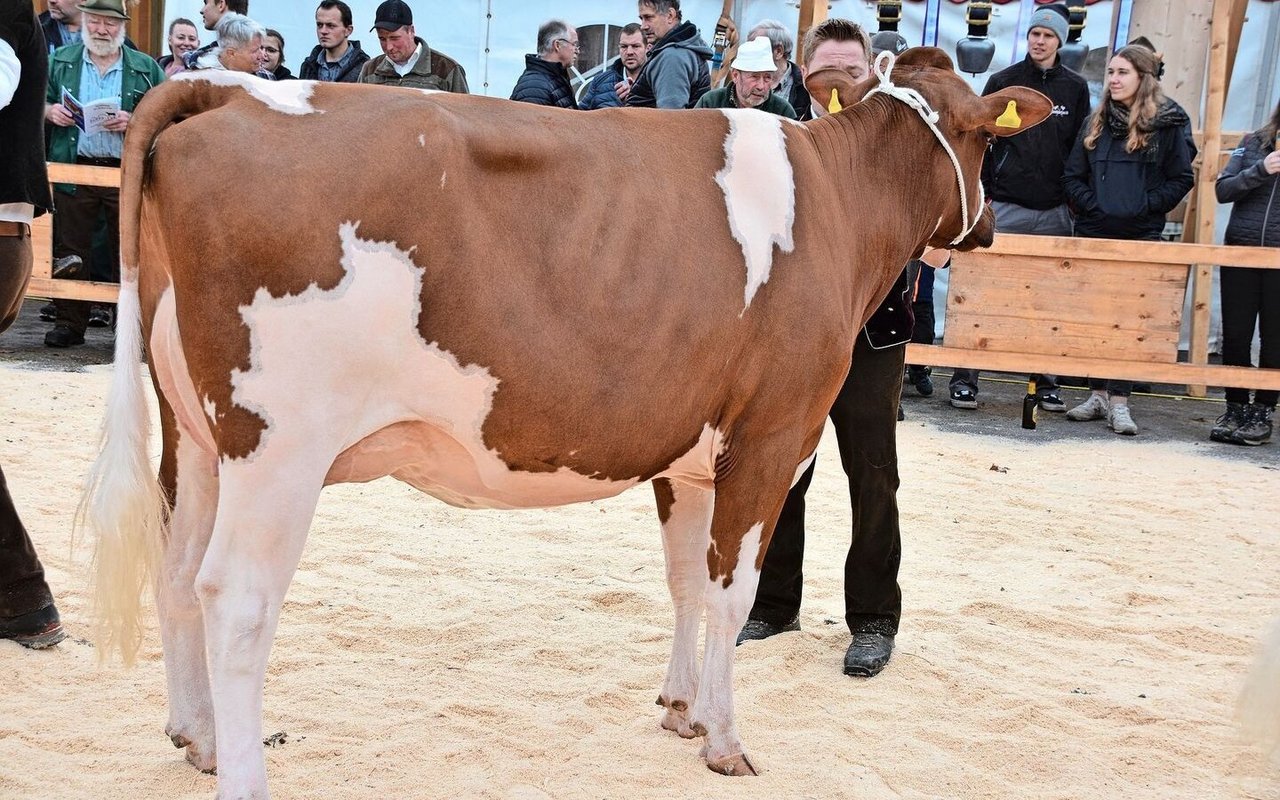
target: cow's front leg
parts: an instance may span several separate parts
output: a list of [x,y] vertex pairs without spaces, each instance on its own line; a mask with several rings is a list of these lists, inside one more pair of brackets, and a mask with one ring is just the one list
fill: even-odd
[[214,716],[206,659],[206,644],[201,605],[195,591],[196,575],[202,564],[213,528],[217,502],[216,457],[202,451],[186,436],[168,434],[171,428],[166,428],[166,448],[177,438],[175,476],[172,495],[175,499],[168,536],[164,546],[162,574],[157,586],[157,606],[159,615],[169,699],[169,719],[165,730],[176,747],[185,747],[187,760],[202,771],[211,772],[216,768]]
[[666,677],[657,703],[666,708],[661,725],[685,738],[697,736],[689,721],[689,713],[697,694],[697,663],[698,635],[702,617],[706,578],[706,553],[710,540],[710,529],[714,498],[714,491],[666,479],[660,479],[653,482],[662,529],[667,579],[675,610],[675,628],[671,656]]
[[[307,457],[307,449],[296,440],[287,443],[282,436],[272,436],[264,452],[245,460],[222,460],[219,471],[219,501],[213,535],[195,585],[202,604],[216,727],[219,800],[267,799],[268,795],[262,740],[262,693],[269,652],[286,590],[297,566],[330,458]],[[282,451],[297,454],[288,459]]]
[[734,719],[732,675],[736,640],[753,604],[759,578],[759,564],[783,502],[795,463],[795,455],[761,458],[758,450],[752,459],[739,454],[729,475],[717,478],[710,546],[705,555],[704,589],[707,620],[701,681],[690,719],[695,732],[706,737],[703,752],[709,769],[729,775],[758,775],[739,738]]

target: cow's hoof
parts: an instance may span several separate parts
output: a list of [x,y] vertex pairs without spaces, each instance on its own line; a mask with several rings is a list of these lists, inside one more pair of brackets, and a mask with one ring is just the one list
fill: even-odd
[[667,709],[660,723],[662,728],[677,733],[680,737],[690,739],[699,736],[690,724],[688,716],[689,706],[687,702],[681,700],[669,701],[660,696],[657,703]]
[[720,759],[707,761],[708,768],[717,773],[730,776],[758,776],[758,773],[745,754],[741,753]]
[[201,772],[207,774],[216,774],[216,753],[211,752],[206,754],[199,750],[194,744],[187,745],[186,760]]

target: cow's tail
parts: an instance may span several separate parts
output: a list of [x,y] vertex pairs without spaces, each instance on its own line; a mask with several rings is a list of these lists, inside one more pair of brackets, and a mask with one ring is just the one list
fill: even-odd
[[1256,744],[1270,757],[1280,756],[1280,616],[1271,624],[1271,629],[1239,699],[1238,711],[1245,736]]
[[[168,507],[151,458],[150,438],[151,422],[142,361],[144,347],[140,290],[140,269],[166,269],[167,265],[141,265],[139,260],[143,190],[150,156],[157,135],[170,124],[192,114],[196,98],[190,86],[164,85],[150,92],[131,119],[122,161],[120,214],[121,280],[117,312],[114,367],[97,457],[88,476],[78,519],[96,535],[93,578],[95,637],[99,658],[105,660],[118,649],[126,664],[132,664],[143,640],[142,611],[147,595],[153,592],[168,524]],[[149,279],[163,282],[159,275]]]

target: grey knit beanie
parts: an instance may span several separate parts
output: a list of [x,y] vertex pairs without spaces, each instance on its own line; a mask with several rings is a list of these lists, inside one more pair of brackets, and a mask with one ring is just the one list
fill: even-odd
[[1068,19],[1069,13],[1065,7],[1057,4],[1040,6],[1034,13],[1031,18],[1028,31],[1037,27],[1048,29],[1059,39],[1059,46],[1066,44],[1068,36]]

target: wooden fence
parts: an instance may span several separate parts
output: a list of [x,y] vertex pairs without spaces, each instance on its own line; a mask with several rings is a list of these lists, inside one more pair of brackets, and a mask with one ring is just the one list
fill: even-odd
[[[999,234],[992,249],[956,254],[951,269],[944,344],[908,346],[909,363],[1026,373],[1036,372],[1130,379],[1178,384],[1280,389],[1280,371],[1208,365],[1208,307],[1203,303],[1192,310],[1190,363],[1178,363],[1178,344],[1189,272],[1218,264],[1280,269],[1280,248],[1233,247],[1201,244],[1126,241]],[[118,292],[115,284],[51,279],[52,223],[48,214],[34,224],[35,267],[29,291],[30,295],[114,302]],[[119,186],[119,169],[50,163],[51,181],[99,186]]]

